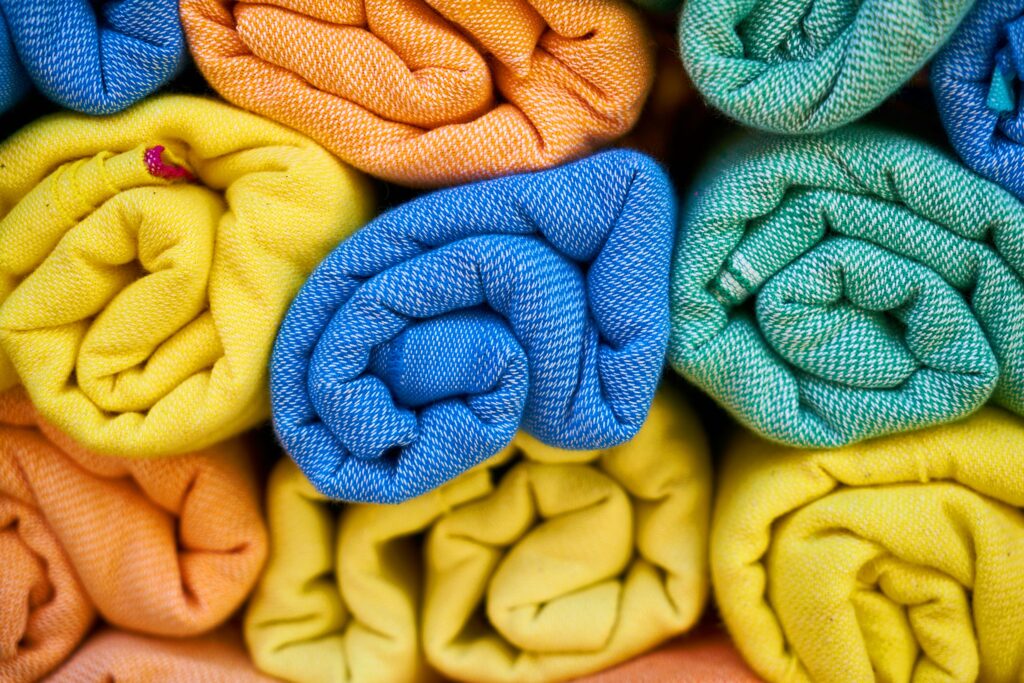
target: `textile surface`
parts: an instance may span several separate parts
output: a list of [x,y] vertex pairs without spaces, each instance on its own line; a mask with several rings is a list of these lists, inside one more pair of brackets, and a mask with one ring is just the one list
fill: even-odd
[[640,656],[628,662],[593,675],[576,680],[576,683],[755,683],[762,681],[747,666],[725,632],[716,628],[708,628],[694,633],[685,635],[652,652]]
[[684,4],[680,22],[680,54],[694,83],[711,104],[744,125],[775,132],[788,133],[823,132],[843,125],[867,114],[914,75],[944,43],[972,4],[971,0],[837,0],[829,3],[809,0],[693,0]]
[[1020,76],[1024,71],[1024,3],[1019,0],[984,0],[976,4],[935,60],[931,69],[931,80],[939,112],[953,146],[970,168],[1000,184],[1019,197],[1024,198],[1024,116],[1018,106]]
[[109,622],[121,627],[162,636],[188,636],[216,627],[241,605],[254,585],[266,557],[267,541],[249,452],[239,441],[229,441],[205,451],[164,460],[134,461],[100,456],[82,448],[39,418],[22,390],[18,388],[0,394],[0,598],[0,680],[34,681],[66,658],[86,633],[97,611]]
[[637,120],[653,76],[653,50],[640,16],[622,0],[501,0],[472,4],[459,0],[343,0],[335,3],[318,0],[182,0],[181,13],[192,54],[207,80],[225,99],[306,133],[358,168],[388,181],[422,187],[434,187],[548,167],[582,155],[625,133]]
[[340,245],[316,270],[291,305],[276,342],[271,372],[274,424],[281,443],[318,489],[332,498],[364,502],[395,502],[422,494],[486,459],[506,446],[520,425],[544,442],[563,448],[603,448],[628,440],[642,425],[660,376],[668,333],[668,275],[675,207],[667,178],[652,159],[631,151],[611,151],[547,171],[492,180],[429,194],[384,214]]
[[1020,570],[1024,549],[1024,472],[1019,464],[1024,451],[1024,425],[1018,417],[987,407],[966,420],[916,433],[879,439],[838,450],[798,450],[767,443],[748,433],[739,433],[723,461],[712,527],[711,560],[713,581],[720,610],[741,651],[754,668],[769,681],[836,683],[977,680],[993,683],[1019,681],[1024,665],[1024,577]]
[[706,595],[706,528],[710,495],[710,470],[706,444],[697,421],[678,397],[662,392],[655,401],[648,420],[632,442],[604,451],[565,451],[545,446],[523,432],[496,458],[439,489],[397,506],[354,505],[333,509],[290,462],[283,461],[272,476],[268,495],[271,541],[270,561],[246,616],[246,638],[260,669],[291,681],[411,681],[424,679],[427,665],[447,677],[467,681],[557,681],[592,672],[632,657],[690,628],[700,616]]
[[178,14],[178,0],[109,0],[101,2],[86,0],[0,0],[0,112],[12,107],[32,85],[63,107],[94,115],[117,112],[156,91],[176,74],[186,59],[186,46]]
[[269,417],[268,364],[276,330],[294,294],[317,263],[346,235],[364,223],[370,215],[370,196],[362,177],[307,139],[273,123],[224,104],[196,97],[155,97],[117,116],[98,119],[62,113],[33,123],[0,145],[0,390],[22,382],[41,414],[82,444],[101,453],[133,457],[161,456],[196,450],[244,431]]
[[686,378],[709,393],[745,425],[773,440],[800,446],[837,446],[874,436],[924,427],[967,415],[989,400],[1024,414],[1024,207],[1006,192],[920,142],[878,129],[853,127],[822,136],[784,139],[751,138],[724,152],[725,161],[698,182],[685,213],[673,263],[670,363]]
[[72,658],[54,674],[45,680],[49,683],[114,683],[120,681],[154,683],[271,683],[275,680],[259,673],[248,658],[241,638],[237,630],[226,627],[211,634],[190,639],[159,639],[111,629],[105,629],[92,636]]

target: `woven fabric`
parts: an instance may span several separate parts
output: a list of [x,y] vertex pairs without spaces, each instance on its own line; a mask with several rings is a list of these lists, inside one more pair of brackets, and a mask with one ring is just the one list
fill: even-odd
[[42,414],[81,443],[101,453],[133,457],[159,456],[194,451],[243,431],[269,417],[268,364],[276,330],[293,296],[314,267],[343,237],[365,222],[370,214],[369,190],[362,177],[307,139],[263,119],[212,100],[173,96],[151,99],[117,116],[99,119],[62,113],[29,125],[0,146],[0,390],[21,382]]
[[257,665],[266,672],[294,682],[397,682],[429,679],[426,665],[450,679],[473,681],[555,681],[589,673],[628,659],[691,627],[700,615],[706,596],[706,536],[710,496],[710,470],[706,445],[697,421],[678,397],[663,392],[655,401],[648,420],[633,441],[608,451],[564,451],[545,446],[523,432],[496,458],[439,489],[396,506],[350,505],[339,515],[288,460],[281,462],[271,479],[268,496],[271,542],[270,561],[246,616],[246,638]]
[[982,0],[976,4],[946,46],[935,59],[931,69],[931,80],[939,112],[953,146],[970,168],[1000,184],[1019,197],[1024,198],[1024,116],[1018,108],[1018,86],[1024,68],[1024,3],[1020,0]]
[[396,502],[422,494],[486,459],[506,446],[520,425],[544,442],[563,448],[605,448],[630,439],[644,421],[660,375],[668,333],[668,275],[675,207],[667,177],[651,159],[633,152],[613,151],[545,172],[492,180],[430,194],[384,214],[338,247],[316,270],[292,304],[276,341],[271,372],[274,425],[283,446],[320,491],[333,498],[364,502]]
[[712,105],[743,124],[764,130],[786,133],[825,132],[867,114],[914,75],[945,42],[973,2],[969,0],[837,0],[829,3],[804,0],[691,0],[684,5],[680,25],[681,56],[694,83]]
[[758,683],[762,680],[754,674],[744,662],[727,634],[717,628],[708,628],[699,633],[681,637],[658,649],[621,665],[584,678],[576,679],[576,683]]
[[390,182],[431,188],[547,167],[584,154],[625,133],[636,122],[653,76],[653,54],[641,18],[621,0],[497,0],[481,3],[456,0],[346,0],[331,2],[320,0],[181,0],[181,12],[191,51],[206,79],[228,101],[284,123],[315,138],[347,162]]
[[61,106],[94,115],[118,112],[156,91],[176,74],[184,62],[186,49],[176,0],[51,0],[44,2],[32,0],[0,0],[0,112],[9,108],[33,85]]
[[46,679],[46,683],[113,683],[117,681],[155,683],[272,683],[275,679],[260,674],[249,660],[238,631],[227,627],[206,636],[182,640],[153,638],[107,628],[92,636],[72,658],[54,674]]
[[3,681],[34,681],[65,659],[88,630],[96,611],[116,626],[164,636],[187,636],[213,628],[240,606],[256,582],[266,556],[267,542],[250,455],[240,442],[229,441],[208,450],[169,459],[146,461],[123,460],[90,453],[39,418],[22,390],[16,389],[0,394],[0,572],[0,675]]
[[720,484],[712,526],[711,559],[713,581],[719,608],[743,655],[767,681],[834,683],[889,681],[1019,681],[1024,662],[1024,574],[1020,570],[1024,549],[1024,422],[996,408],[986,408],[965,421],[830,451],[804,451],[773,445],[742,432],[728,450],[720,471]]
[[774,440],[800,446],[836,446],[874,436],[919,428],[965,416],[990,400],[1024,415],[1024,207],[1008,193],[919,142],[877,129],[851,128],[818,137],[747,140],[726,152],[727,161],[698,183],[685,214],[673,266],[670,362],[684,376],[707,391],[747,426]]

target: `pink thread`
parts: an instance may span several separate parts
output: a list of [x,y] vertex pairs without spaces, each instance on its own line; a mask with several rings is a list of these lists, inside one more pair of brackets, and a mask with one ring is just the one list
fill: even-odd
[[189,181],[194,179],[193,173],[178,165],[168,163],[164,160],[162,155],[166,147],[159,145],[153,147],[146,149],[144,155],[144,160],[150,173],[156,177],[172,180],[184,179]]

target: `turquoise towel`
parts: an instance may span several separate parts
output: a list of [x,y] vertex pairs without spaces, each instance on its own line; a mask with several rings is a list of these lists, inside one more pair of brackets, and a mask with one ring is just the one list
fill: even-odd
[[822,132],[842,126],[870,112],[911,77],[946,40],[972,4],[971,0],[837,0],[822,3],[808,0],[688,0],[683,9],[680,27],[681,56],[695,85],[712,105],[749,127],[784,133]]
[[878,129],[852,127],[821,136],[783,139],[768,137],[749,138],[727,151],[721,167],[710,169],[691,195],[676,248],[672,273],[670,364],[684,376],[711,394],[742,422],[770,439],[799,446],[837,446],[874,436],[914,429],[966,416],[990,399],[1022,415],[1024,408],[1024,206],[998,186],[979,177],[922,143]]

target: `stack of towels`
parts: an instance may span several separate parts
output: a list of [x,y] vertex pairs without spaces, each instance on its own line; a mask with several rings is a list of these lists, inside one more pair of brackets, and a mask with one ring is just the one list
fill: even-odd
[[350,683],[628,681],[816,683],[1024,680],[1024,38],[1024,0],[133,0],[0,0],[0,681]]

